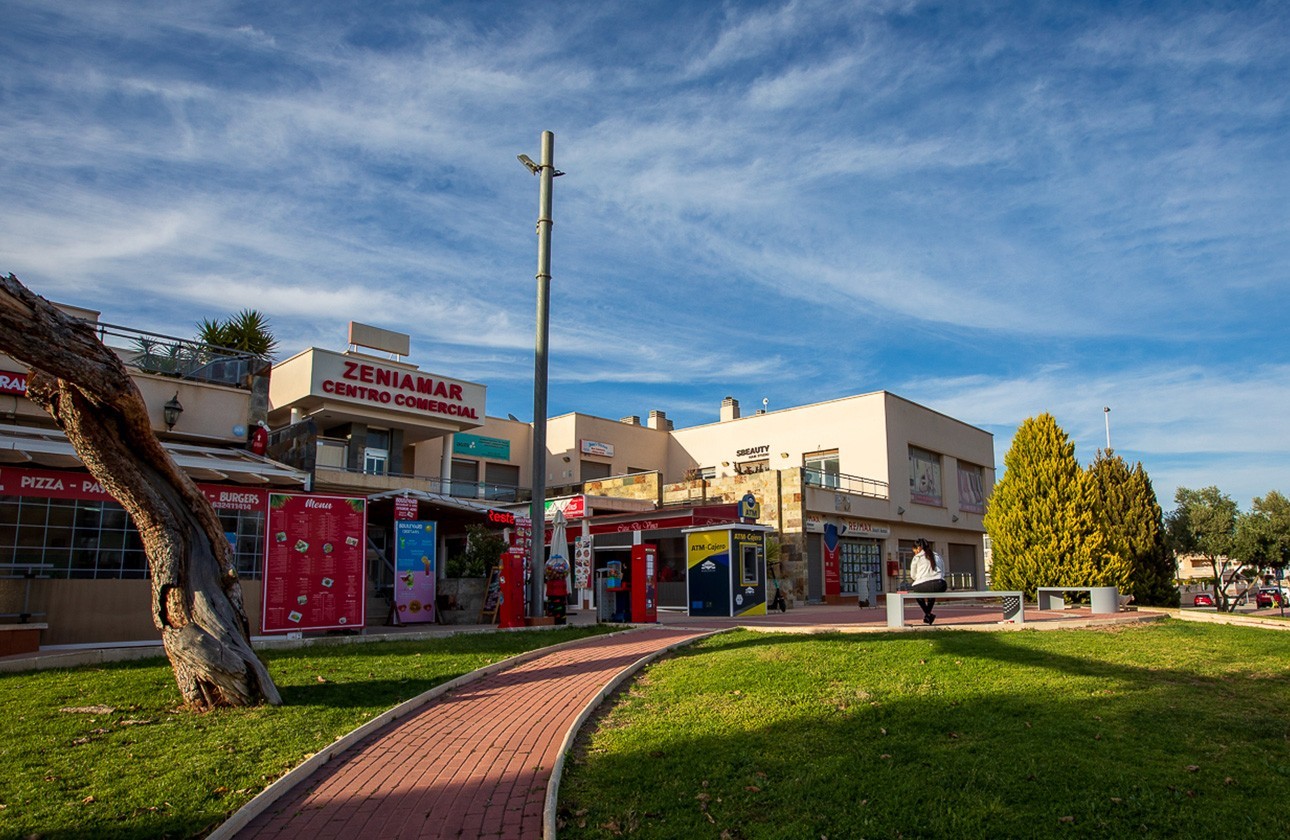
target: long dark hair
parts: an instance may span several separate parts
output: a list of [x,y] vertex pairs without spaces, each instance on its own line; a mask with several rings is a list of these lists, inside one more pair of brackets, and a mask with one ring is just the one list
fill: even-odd
[[930,565],[933,571],[940,571],[937,562],[937,557],[930,542],[925,539],[921,538],[915,541],[915,546],[925,554]]

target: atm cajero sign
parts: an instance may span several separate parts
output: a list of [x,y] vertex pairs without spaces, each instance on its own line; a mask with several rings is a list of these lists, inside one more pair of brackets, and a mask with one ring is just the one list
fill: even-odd
[[470,425],[481,425],[484,409],[486,390],[484,385],[448,379],[416,371],[329,355],[315,354],[313,374],[315,393],[349,402],[386,407],[411,413],[441,416],[470,421]]

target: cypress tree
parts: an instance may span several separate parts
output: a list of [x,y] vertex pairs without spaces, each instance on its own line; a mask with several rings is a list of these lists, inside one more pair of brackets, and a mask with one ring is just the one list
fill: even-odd
[[1088,498],[1096,527],[1101,533],[1103,542],[1101,556],[1093,558],[1095,568],[1086,585],[1114,585],[1123,593],[1132,594],[1136,603],[1152,605],[1177,605],[1173,563],[1165,546],[1161,510],[1149,478],[1139,462],[1131,470],[1125,461],[1111,452],[1100,452],[1087,470]]
[[997,589],[1021,589],[1032,597],[1038,586],[1081,585],[1098,571],[1098,559],[1104,554],[1102,535],[1095,526],[1088,482],[1074,455],[1074,445],[1052,416],[1045,413],[1022,422],[1004,459],[1006,471],[994,489],[984,521],[992,543],[992,586]]

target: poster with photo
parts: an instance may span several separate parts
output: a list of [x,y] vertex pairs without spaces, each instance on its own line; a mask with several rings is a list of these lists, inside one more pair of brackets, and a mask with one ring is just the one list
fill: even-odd
[[435,611],[437,566],[437,523],[432,521],[402,520],[395,522],[396,547],[395,554],[396,573],[394,582],[395,604],[399,623],[433,623],[436,619]]
[[266,553],[263,578],[261,632],[270,633],[335,629],[361,629],[365,622],[365,565],[366,499],[360,498],[284,493],[269,493],[266,529]]

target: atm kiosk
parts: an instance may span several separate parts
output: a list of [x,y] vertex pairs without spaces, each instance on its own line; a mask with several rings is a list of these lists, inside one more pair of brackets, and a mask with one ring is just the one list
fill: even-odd
[[774,529],[767,526],[740,524],[723,524],[684,530],[687,549],[687,573],[686,577],[688,614],[694,616],[720,616],[765,615],[767,611],[766,535]]

